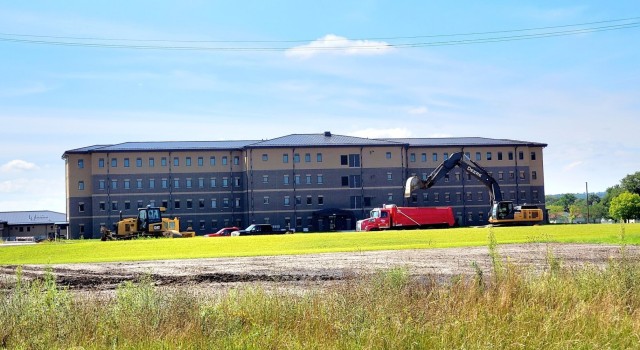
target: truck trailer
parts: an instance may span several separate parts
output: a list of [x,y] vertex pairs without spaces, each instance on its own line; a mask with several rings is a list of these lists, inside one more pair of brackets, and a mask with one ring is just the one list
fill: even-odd
[[443,228],[455,226],[455,220],[452,207],[399,207],[395,205],[384,205],[380,208],[375,208],[371,210],[369,219],[359,220],[356,224],[356,231],[368,231],[377,230],[400,229],[433,228],[439,227]]

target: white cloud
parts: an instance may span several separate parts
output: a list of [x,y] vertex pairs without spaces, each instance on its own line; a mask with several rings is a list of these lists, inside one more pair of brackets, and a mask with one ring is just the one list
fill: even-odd
[[5,164],[0,167],[1,172],[13,172],[30,171],[39,170],[39,168],[36,164],[32,163],[22,160],[12,160]]
[[583,163],[583,161],[577,161],[570,163],[563,167],[563,170],[566,171],[572,170],[576,168],[577,167],[581,166]]
[[408,109],[408,113],[412,115],[423,115],[428,113],[428,111],[427,107],[423,106],[419,106],[421,107],[413,107]]
[[349,135],[358,137],[369,138],[404,138],[411,137],[411,132],[407,129],[402,128],[384,129],[379,129],[369,128],[349,133]]
[[286,56],[293,57],[307,58],[322,53],[336,53],[348,55],[374,55],[388,53],[393,48],[387,43],[382,41],[362,40],[350,40],[344,37],[329,34],[310,43],[292,48],[285,52]]

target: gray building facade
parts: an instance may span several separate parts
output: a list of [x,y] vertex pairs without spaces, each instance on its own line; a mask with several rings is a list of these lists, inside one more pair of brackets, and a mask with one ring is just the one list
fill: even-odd
[[519,204],[544,204],[543,149],[547,144],[522,141],[479,138],[370,139],[325,133],[316,134],[295,134],[267,140],[184,142],[134,142],[112,145],[97,145],[66,151],[63,156],[66,163],[67,209],[71,237],[97,238],[101,224],[110,227],[122,216],[135,216],[138,208],[148,205],[167,207],[165,215],[181,217],[182,230],[191,225],[199,235],[229,226],[243,227],[253,223],[270,223],[278,228],[289,227],[301,231],[353,230],[356,220],[366,217],[371,209],[386,204],[413,206],[452,206],[459,223],[464,226],[486,224],[490,206],[487,188],[460,169],[453,170],[445,180],[427,191],[418,191],[409,199],[403,198],[405,180],[412,175],[425,177],[441,162],[454,152],[463,152],[490,172],[498,180],[505,198]]

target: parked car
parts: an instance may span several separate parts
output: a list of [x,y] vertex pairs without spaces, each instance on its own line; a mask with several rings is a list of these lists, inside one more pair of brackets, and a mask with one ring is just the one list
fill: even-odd
[[274,229],[271,224],[253,224],[243,230],[238,230],[231,233],[232,236],[261,235],[276,234],[294,233],[294,229]]
[[204,237],[212,237],[231,236],[232,231],[233,232],[239,230],[239,228],[237,227],[226,227],[219,230],[215,233],[213,233],[205,234]]

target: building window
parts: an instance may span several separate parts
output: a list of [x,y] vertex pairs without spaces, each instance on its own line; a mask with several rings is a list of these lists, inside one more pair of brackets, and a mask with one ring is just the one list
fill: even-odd
[[439,193],[434,193],[434,202],[439,202]]
[[537,201],[539,198],[538,192],[537,190],[533,190],[532,193],[532,200]]
[[77,167],[81,169],[84,168],[84,160],[82,159],[78,159],[77,165],[79,166]]
[[85,206],[84,202],[79,202],[78,205],[78,212],[84,212],[85,210]]
[[307,174],[306,177],[306,184],[311,184],[312,182],[311,178],[312,180],[312,178],[310,174]]
[[166,157],[162,157],[161,160],[161,165],[162,167],[166,167],[168,163],[167,164],[167,159]]
[[201,167],[204,165],[204,161],[203,157],[198,157],[197,160],[197,164],[200,168]]
[[150,159],[149,157],[149,167],[154,167],[155,165],[155,159],[151,157]]
[[423,192],[423,202],[427,202],[429,199],[428,193],[427,192]]
[[186,204],[187,209],[192,209],[193,207],[192,201],[191,199],[187,199]]
[[174,209],[180,209],[181,205],[180,200],[175,200],[174,203]]
[[324,203],[324,197],[321,195],[320,194],[317,198],[317,201],[318,205],[323,205]]
[[104,190],[106,188],[105,184],[105,180],[99,180],[98,184],[99,184],[98,188],[101,190]]
[[521,171],[523,170],[519,171],[519,178],[521,179],[525,179],[525,171]]
[[205,222],[204,220],[200,220],[199,223],[199,228],[201,231],[205,230]]
[[498,160],[501,160],[499,161],[503,160],[503,154],[502,152],[498,152],[497,154]]
[[129,179],[125,179],[124,182],[124,189],[129,190],[130,188],[130,181]]
[[307,196],[306,199],[306,204],[308,205],[312,205],[312,196]]
[[340,160],[341,158],[341,162],[340,164],[344,166],[344,165],[348,165],[348,156],[346,155],[341,155]]
[[238,156],[234,156],[233,159],[233,164],[235,165],[239,165],[240,157]]
[[129,210],[131,209],[131,205],[130,201],[125,201],[124,204],[124,208],[125,210]]
[[472,193],[470,192],[468,192],[466,198],[467,201],[472,201],[473,199]]
[[389,202],[393,202],[393,195],[392,193],[388,193],[387,196],[388,203]]
[[385,156],[387,160],[388,159],[391,159],[392,157],[392,156],[391,152],[386,152]]
[[508,159],[510,160],[514,160],[514,156],[513,152],[508,152]]
[[98,167],[100,168],[104,168],[105,164],[105,160],[102,158],[101,157],[98,161]]
[[288,185],[289,183],[289,175],[283,175],[283,183],[284,185]]
[[349,157],[349,167],[360,167],[360,155],[358,154],[350,154]]
[[523,151],[519,151],[518,155],[518,159],[520,160],[524,160],[524,153]]
[[289,161],[289,156],[288,154],[284,154],[283,153],[282,158],[283,163],[288,163]]
[[361,209],[362,207],[362,197],[358,196],[351,196],[350,199],[350,208],[353,209]]
[[136,158],[136,167],[142,167],[142,158]]
[[311,162],[311,155],[310,153],[306,153],[305,156],[305,162],[307,163]]
[[531,178],[534,180],[538,179],[537,178],[537,173],[536,171],[532,171],[531,174]]
[[241,186],[240,177],[235,177],[234,180],[234,187],[239,187]]
[[78,184],[78,190],[84,190],[85,188],[84,181],[79,181]]
[[118,209],[118,202],[116,201],[112,201],[111,206],[111,210],[113,211],[117,211]]
[[164,199],[163,201],[162,199],[162,207],[167,208],[168,208],[168,200]]
[[173,166],[177,166],[175,167],[179,166],[179,157],[174,157],[173,160]]
[[349,177],[347,176],[342,176],[341,179],[341,183],[343,187],[349,185]]
[[130,162],[129,158],[124,158],[124,167],[128,168],[129,166],[130,168]]
[[390,181],[393,179],[392,173],[391,172],[387,172],[387,180]]
[[229,187],[229,182],[227,177],[223,177],[222,182],[222,187]]
[[520,191],[520,199],[522,200],[526,200],[526,191]]
[[161,187],[164,189],[168,188],[168,179],[164,179],[164,177],[161,181]]
[[483,192],[478,192],[477,195],[477,200],[479,201],[483,201]]
[[216,186],[216,178],[210,178],[210,186],[211,188],[215,188]]
[[301,205],[302,202],[301,197],[302,196],[296,196],[295,199],[295,204],[297,205]]
[[210,159],[210,166],[215,166],[216,164],[216,158],[215,156],[211,156]]
[[113,168],[117,167],[117,158],[112,158],[111,161],[111,167]]
[[410,162],[416,162],[416,155],[415,153],[411,153],[410,156]]
[[111,183],[111,189],[115,190],[116,188],[117,190],[117,180],[112,180]]
[[449,154],[448,152],[444,152],[443,157],[444,160],[448,160],[449,158]]
[[531,159],[532,161],[536,160],[536,153],[532,151],[530,154]]
[[191,157],[186,157],[185,161],[185,165],[187,166],[191,166],[192,165],[192,161]]
[[515,175],[514,171],[509,171],[509,179],[515,179]]
[[269,196],[264,196],[263,199],[263,203],[264,205],[268,205],[269,203]]
[[323,158],[322,153],[317,153],[316,157],[316,161],[318,162],[322,162],[323,160]]
[[322,174],[318,174],[317,177],[317,184],[323,184],[323,176]]
[[437,153],[434,152],[432,155],[432,159],[435,163],[436,162],[438,161],[438,157]]
[[457,172],[454,175],[457,182],[459,182],[461,179],[461,174]]
[[426,153],[422,153],[421,156],[421,162],[427,162],[427,155]]
[[504,173],[503,171],[499,171],[498,174],[498,178],[499,180],[503,180],[504,178]]
[[179,178],[175,178],[173,182],[174,182],[173,187],[173,188],[177,188],[175,189],[179,188],[179,180],[180,180]]
[[212,198],[211,201],[211,208],[217,208],[217,200],[216,198]]
[[300,176],[301,175],[298,174],[294,175],[294,181],[296,185],[299,185],[301,183]]
[[104,201],[100,201],[102,202],[99,202],[99,207],[100,211],[105,211],[106,209],[106,203]]
[[477,152],[476,151],[475,156],[476,161],[480,161],[481,159],[481,152]]
[[269,176],[268,175],[264,175],[262,176],[263,180],[262,182],[264,183],[268,183]]
[[444,198],[445,202],[450,202],[450,194],[449,192],[445,192]]
[[187,178],[186,181],[186,188],[192,188],[192,180],[191,178]]
[[492,153],[490,152],[486,152],[486,160],[492,160]]
[[295,153],[293,157],[293,162],[295,163],[299,163],[300,161],[300,155],[297,153]]
[[205,200],[203,199],[199,199],[198,201],[198,205],[200,209],[206,208],[205,207]]
[[203,188],[205,187],[204,182],[204,178],[199,178],[198,181],[198,187],[202,189]]
[[290,204],[290,198],[289,196],[285,196],[284,199],[284,206],[289,206]]

